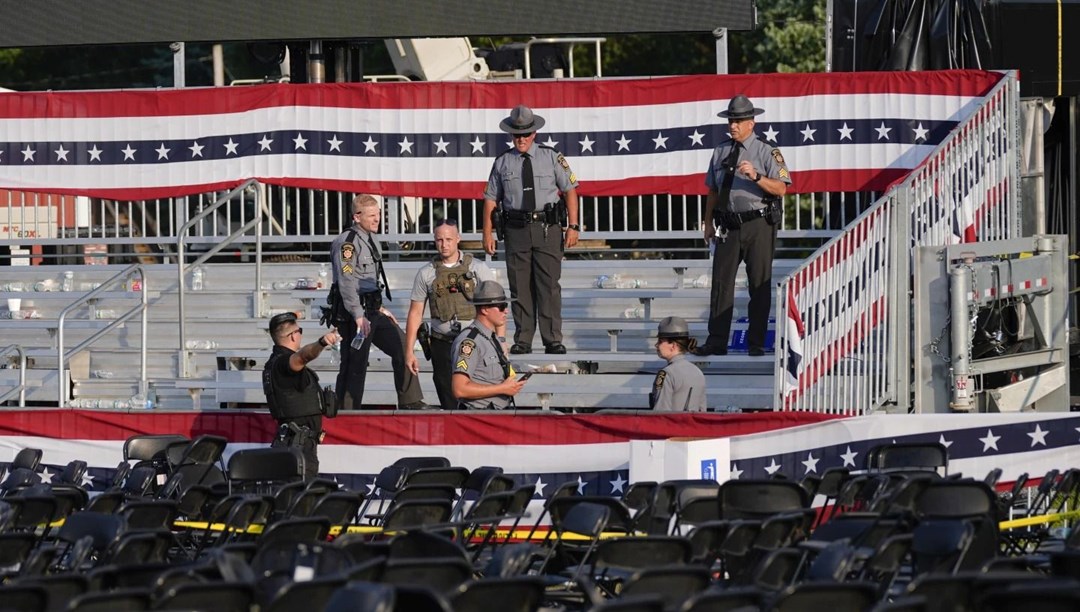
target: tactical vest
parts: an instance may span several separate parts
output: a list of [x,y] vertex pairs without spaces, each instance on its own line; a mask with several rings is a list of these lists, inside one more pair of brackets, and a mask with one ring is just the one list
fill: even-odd
[[322,414],[322,400],[318,376],[313,370],[305,367],[301,375],[307,379],[302,391],[298,391],[294,388],[284,388],[274,384],[273,368],[277,360],[286,353],[275,351],[268,360],[264,367],[262,382],[271,415],[274,419],[280,421]]
[[433,259],[432,264],[436,274],[431,290],[430,309],[431,318],[449,322],[456,314],[458,321],[471,321],[475,315],[475,307],[468,302],[472,299],[476,284],[475,274],[471,271],[472,255],[464,254],[457,264],[448,267],[442,264],[439,258]]

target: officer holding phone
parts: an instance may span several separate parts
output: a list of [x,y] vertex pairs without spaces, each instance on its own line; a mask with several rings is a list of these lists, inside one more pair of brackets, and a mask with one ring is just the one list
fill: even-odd
[[451,349],[451,354],[454,362],[452,378],[453,393],[458,401],[458,410],[476,409],[499,410],[514,407],[514,397],[523,387],[528,375],[517,380],[501,344],[495,334],[495,330],[505,325],[510,301],[500,283],[487,279],[477,286],[470,301],[475,310],[475,319],[456,338]]

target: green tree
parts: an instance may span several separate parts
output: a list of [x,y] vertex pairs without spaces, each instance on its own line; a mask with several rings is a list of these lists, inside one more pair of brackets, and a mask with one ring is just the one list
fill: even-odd
[[825,36],[826,0],[760,0],[758,4],[759,12],[759,28],[748,32],[736,32],[732,34],[732,57],[737,56],[738,62],[733,62],[745,67],[745,71],[751,73],[792,72],[820,72],[825,70]]

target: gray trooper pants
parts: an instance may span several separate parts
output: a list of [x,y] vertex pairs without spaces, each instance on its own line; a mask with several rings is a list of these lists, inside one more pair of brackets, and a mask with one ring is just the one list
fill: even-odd
[[510,304],[515,326],[515,343],[531,346],[538,325],[544,346],[562,343],[561,294],[560,280],[563,251],[563,233],[559,226],[537,222],[521,225],[508,221],[505,230],[505,253],[509,290],[516,301]]

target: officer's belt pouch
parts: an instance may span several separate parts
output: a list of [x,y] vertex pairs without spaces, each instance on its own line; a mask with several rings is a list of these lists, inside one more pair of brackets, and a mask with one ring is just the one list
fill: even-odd
[[359,295],[361,305],[365,313],[371,313],[379,311],[382,306],[382,294],[377,291],[373,291]]
[[321,400],[321,410],[324,415],[329,418],[333,418],[337,416],[339,407],[337,395],[334,389],[329,386],[325,386],[320,390]]
[[741,226],[742,222],[739,215],[729,212],[717,211],[714,215],[714,224],[718,227],[730,231],[738,230]]
[[783,212],[782,204],[778,201],[774,201],[769,203],[766,215],[767,222],[771,225],[775,226],[780,224],[782,222]]

